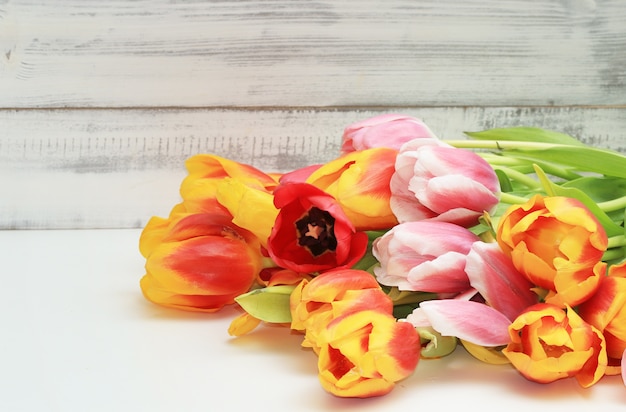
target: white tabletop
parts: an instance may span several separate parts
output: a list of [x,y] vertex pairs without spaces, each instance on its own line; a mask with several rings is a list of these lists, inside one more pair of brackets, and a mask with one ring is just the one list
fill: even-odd
[[498,411],[525,407],[558,407],[558,411],[621,410],[626,404],[626,389],[619,376],[605,377],[591,389],[581,389],[573,378],[546,385],[528,382],[508,366],[493,366],[480,363],[459,349],[451,356],[440,360],[422,360],[412,376],[399,384],[388,396],[368,399],[340,399],[326,393],[317,382],[315,354],[300,347],[301,336],[290,332],[287,328],[263,325],[248,336],[233,338],[227,334],[228,325],[237,312],[231,308],[215,314],[194,314],[162,308],[145,301],[137,284],[143,273],[143,260],[137,250],[139,230],[83,230],[79,231],[0,231],[0,272],[3,294],[0,304],[0,318],[4,334],[0,341],[0,411],[166,411],[171,412],[251,410],[297,411],[344,410],[375,411],[445,410],[449,407],[461,405],[467,410]]

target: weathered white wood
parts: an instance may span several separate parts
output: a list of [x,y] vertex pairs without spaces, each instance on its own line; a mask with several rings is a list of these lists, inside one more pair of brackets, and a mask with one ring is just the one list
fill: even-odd
[[171,106],[197,107],[258,106],[403,106],[622,105],[626,104],[626,3],[620,0],[461,0],[315,1],[281,0],[271,1],[113,1],[101,2],[77,0],[54,1],[0,0],[0,107],[106,107]]
[[[343,130],[348,124],[388,111],[384,109],[370,110],[262,110],[190,109],[74,110],[0,110],[0,228],[92,228],[141,227],[151,215],[165,216],[178,200],[178,187],[185,174],[184,159],[198,153],[213,153],[253,165],[265,171],[286,171],[308,164],[328,161],[338,154]],[[626,109],[588,108],[397,108],[399,112],[422,118],[441,138],[454,139],[464,138],[461,132],[520,125],[540,127],[568,133],[592,145],[626,151]]]

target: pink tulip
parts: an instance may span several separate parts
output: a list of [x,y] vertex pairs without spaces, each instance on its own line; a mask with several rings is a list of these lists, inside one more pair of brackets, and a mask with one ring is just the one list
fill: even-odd
[[407,321],[417,327],[424,326],[424,317],[432,327],[443,336],[454,336],[478,345],[492,347],[507,344],[509,340],[508,326],[512,323],[506,316],[488,305],[473,301],[454,299],[439,299],[422,302],[412,315],[407,316]]
[[426,142],[409,142],[401,148],[396,160],[395,172],[390,181],[391,197],[390,202],[392,210],[400,222],[415,221],[428,219],[448,222],[467,227],[475,225],[483,212],[493,212],[499,201],[500,188],[498,178],[489,163],[472,151],[451,147],[444,144],[424,141]]
[[502,251],[497,243],[475,242],[468,254],[465,270],[470,281],[471,286],[476,289],[489,305],[506,316],[512,322],[518,315],[528,307],[538,302],[538,297],[532,290],[534,285],[516,270],[511,259]]
[[469,280],[465,271],[466,258],[474,242],[479,241],[478,237],[467,229],[450,223],[430,221],[400,223],[374,241],[372,253],[381,264],[374,269],[377,279],[382,285],[395,286],[402,290],[420,291],[438,293],[460,293],[470,288]]
[[404,143],[414,139],[429,138],[436,138],[435,134],[430,130],[426,124],[419,119],[401,114],[385,114],[377,116],[352,124],[345,128],[342,138],[343,142],[341,150],[342,154],[355,151],[359,151],[377,147],[385,147],[398,150]]

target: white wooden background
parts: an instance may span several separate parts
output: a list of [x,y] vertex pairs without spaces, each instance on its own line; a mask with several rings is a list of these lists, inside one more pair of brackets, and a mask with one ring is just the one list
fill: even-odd
[[622,0],[387,0],[383,1],[213,0],[178,1],[0,0],[0,229],[107,228],[139,228],[153,215],[166,215],[178,198],[178,186],[184,174],[183,159],[200,152],[212,152],[276,172],[330,159],[337,155],[344,126],[379,113],[399,112],[423,118],[441,138],[462,138],[462,132],[521,125],[540,127],[568,133],[590,144],[626,152],[626,2]]

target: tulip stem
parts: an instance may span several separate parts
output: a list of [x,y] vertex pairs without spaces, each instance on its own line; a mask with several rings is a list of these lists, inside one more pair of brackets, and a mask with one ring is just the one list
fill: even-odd
[[486,140],[471,140],[442,140],[446,143],[457,148],[478,149],[491,149],[500,150],[523,149],[544,149],[558,147],[569,147],[569,145],[542,142],[520,141],[508,141]]
[[607,261],[611,261],[621,259],[624,257],[624,251],[620,248],[618,249],[610,249],[605,252],[602,257],[602,261],[607,262]]
[[511,204],[522,204],[528,201],[528,198],[521,196],[514,195],[510,193],[505,192],[501,192],[503,193],[500,193],[500,201],[504,203]]
[[626,196],[623,196],[609,201],[601,202],[597,203],[601,210],[605,212],[616,211],[616,210],[625,209],[626,207]]
[[506,174],[510,179],[518,182],[530,188],[535,189],[540,189],[542,186],[540,182],[524,173],[520,172],[516,170],[505,167],[492,165],[494,170],[500,170]]
[[607,248],[613,248],[617,247],[626,246],[626,236],[622,235],[617,235],[619,236],[614,236],[609,238]]

